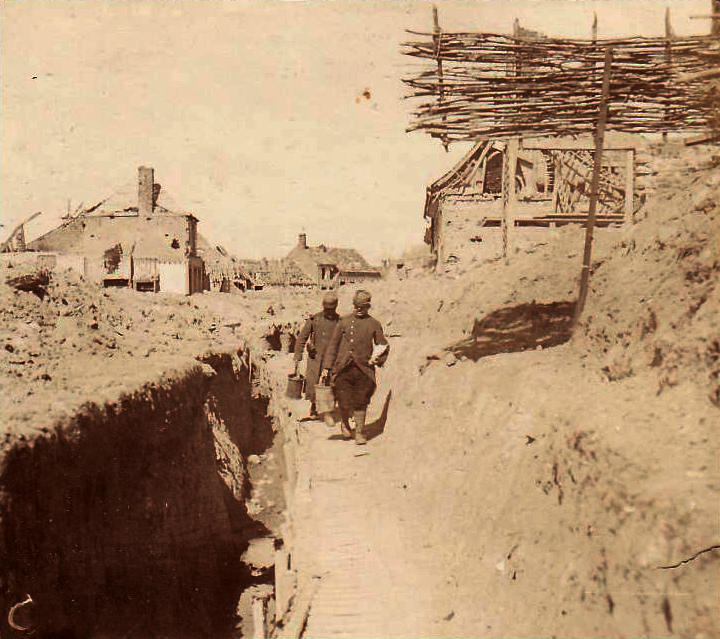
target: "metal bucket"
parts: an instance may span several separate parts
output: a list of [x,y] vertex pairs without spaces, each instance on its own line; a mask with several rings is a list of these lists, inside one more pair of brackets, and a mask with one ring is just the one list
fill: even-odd
[[288,376],[288,382],[286,392],[286,397],[293,399],[300,399],[302,395],[303,388],[305,379],[302,375],[296,375],[292,374]]
[[323,413],[333,411],[335,404],[335,400],[333,391],[331,387],[320,384],[315,386],[316,404],[317,413]]

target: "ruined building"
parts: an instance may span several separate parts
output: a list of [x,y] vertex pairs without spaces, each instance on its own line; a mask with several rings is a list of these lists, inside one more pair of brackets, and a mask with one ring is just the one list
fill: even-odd
[[203,290],[205,280],[203,260],[197,255],[197,219],[192,213],[177,210],[163,194],[160,184],[154,183],[154,169],[147,167],[139,167],[137,188],[124,188],[74,217],[69,217],[57,228],[28,243],[28,250],[38,253],[38,262],[53,267],[72,263],[87,279],[101,282],[106,286],[131,286],[137,290],[160,291],[184,294],[191,294]]
[[[496,257],[500,251],[500,232],[507,196],[504,176],[507,160],[507,144],[502,141],[479,140],[459,163],[427,188],[424,216],[428,224],[425,238],[437,260],[438,271],[459,264]],[[509,214],[508,224],[517,238],[537,236],[538,230],[558,227],[570,224],[584,225],[587,217],[593,161],[591,141],[536,138],[521,141],[512,172],[514,189],[512,208]],[[596,227],[619,225],[631,219],[644,197],[645,183],[640,178],[645,161],[638,153],[632,136],[610,136],[603,160]]]
[[322,289],[330,289],[346,284],[354,284],[381,278],[382,274],[380,270],[371,266],[357,250],[353,249],[327,247],[321,244],[315,247],[308,246],[306,233],[301,233],[298,237],[298,243],[285,258],[285,262],[294,264],[305,276],[309,281],[313,282]]

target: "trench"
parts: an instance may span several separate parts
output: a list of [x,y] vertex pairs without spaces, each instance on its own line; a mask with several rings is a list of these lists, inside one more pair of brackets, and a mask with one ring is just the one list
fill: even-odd
[[[274,519],[250,515],[247,504],[253,490],[249,466],[257,479],[261,458],[275,459],[268,472],[281,475],[283,461],[271,452],[280,448],[268,409],[269,398],[259,392],[255,369],[247,352],[212,354],[162,383],[150,383],[113,403],[84,405],[67,423],[58,424],[43,435],[8,447],[0,470],[0,636],[51,638],[227,638],[243,636],[237,610],[242,594],[254,586],[273,582],[272,565],[259,570],[241,560],[252,540],[277,536],[276,523],[283,505],[276,505]],[[33,602],[15,608],[12,626],[7,614],[29,595]],[[278,476],[264,478],[264,484],[277,484]]]

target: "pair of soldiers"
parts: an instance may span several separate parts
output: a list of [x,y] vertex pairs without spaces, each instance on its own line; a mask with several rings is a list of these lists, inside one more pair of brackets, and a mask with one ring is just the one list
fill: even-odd
[[[355,424],[355,440],[358,445],[366,444],[364,431],[367,407],[376,388],[375,367],[384,365],[389,353],[389,346],[380,322],[370,315],[371,295],[368,291],[360,289],[353,296],[354,312],[341,318],[337,313],[338,298],[334,292],[324,295],[322,312],[312,315],[306,322],[297,339],[294,356],[296,373],[307,344],[309,358],[306,371],[306,397],[311,403],[311,417],[317,417],[315,398],[315,388],[318,383],[331,385],[340,410],[341,420],[341,433],[344,439],[351,439],[350,417],[352,412]],[[332,413],[324,413],[325,423],[331,427],[335,426]]]

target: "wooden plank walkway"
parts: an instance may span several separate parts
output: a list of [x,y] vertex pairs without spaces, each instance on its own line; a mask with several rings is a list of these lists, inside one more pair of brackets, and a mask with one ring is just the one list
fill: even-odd
[[[280,412],[285,411],[285,455],[294,462],[288,476],[289,508],[287,539],[296,586],[288,626],[279,630],[276,637],[286,637],[301,627],[300,637],[318,639],[332,637],[373,638],[429,636],[435,606],[432,584],[436,574],[414,547],[409,546],[404,526],[409,525],[400,514],[400,499],[405,499],[405,491],[397,489],[398,479],[391,465],[390,442],[383,433],[363,446],[339,438],[340,428],[330,429],[321,421],[299,421],[309,408],[308,401],[282,398]],[[269,373],[281,384],[292,365],[291,355],[283,354],[268,362]],[[389,398],[387,384],[381,383],[368,412],[370,425],[379,418]],[[306,625],[297,624],[298,617],[304,622],[310,598]]]
[[340,429],[332,430],[320,422],[305,422],[299,425],[300,441],[300,464],[294,502],[293,522],[294,534],[294,565],[301,583],[320,576],[319,585],[311,603],[307,625],[302,636],[309,639],[329,637],[394,637],[414,634],[409,631],[398,591],[401,581],[396,573],[402,566],[402,544],[398,530],[398,522],[386,517],[381,521],[374,503],[378,498],[373,471],[372,442],[366,447],[357,447],[354,442],[334,438]]

